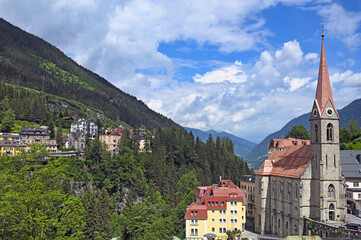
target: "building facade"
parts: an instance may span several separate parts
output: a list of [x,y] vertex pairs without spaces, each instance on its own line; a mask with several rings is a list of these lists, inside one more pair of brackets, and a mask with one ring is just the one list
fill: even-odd
[[242,175],[240,179],[240,187],[241,189],[244,193],[247,200],[247,218],[254,218],[254,199],[255,179],[255,175]]
[[246,210],[247,202],[243,193],[231,180],[222,180],[219,184],[203,187],[198,187],[196,190],[196,197],[197,201],[188,206],[185,216],[186,222],[186,240],[195,239],[208,239],[203,235],[208,234],[214,234],[215,238],[213,239],[227,239],[227,230],[239,230],[243,231],[245,227],[246,217]]
[[90,139],[94,139],[98,134],[98,127],[93,121],[84,119],[80,119],[76,122],[71,124],[71,128],[70,131],[71,133],[75,133],[78,131],[86,134],[88,129],[89,129]]
[[107,147],[107,151],[111,152],[112,154],[118,152],[119,150],[119,142],[121,138],[122,134],[124,130],[124,127],[120,126],[118,128],[113,131],[111,130],[107,130],[103,133],[99,134],[99,140],[103,143],[105,143]]
[[[20,138],[21,144],[28,146],[30,144],[39,143],[43,144],[47,146],[46,150],[50,152],[57,152],[57,144],[55,139],[50,138],[50,130],[46,129],[36,128],[27,128],[24,124],[20,132]],[[29,150],[27,146],[25,150]]]
[[361,217],[361,214],[354,209],[361,210],[361,151],[341,150],[340,152],[340,156],[342,168],[342,173],[345,179],[346,189],[347,204],[348,212],[353,212]]
[[21,144],[20,137],[20,135],[19,134],[9,133],[0,133],[0,156],[9,155],[9,156],[13,156],[17,155],[20,151],[20,149],[24,147],[26,145]]
[[[277,147],[272,140],[269,148],[270,154],[256,174],[255,215],[255,231],[262,234],[269,233],[283,235],[297,235],[302,233],[304,216],[326,223],[344,222],[346,215],[346,202],[343,177],[341,171],[339,143],[339,116],[332,97],[324,45],[324,35],[322,35],[322,41],[319,73],[316,94],[310,117],[311,131],[311,142],[293,141],[296,145],[287,143],[284,147]],[[278,146],[284,143],[279,141]]]

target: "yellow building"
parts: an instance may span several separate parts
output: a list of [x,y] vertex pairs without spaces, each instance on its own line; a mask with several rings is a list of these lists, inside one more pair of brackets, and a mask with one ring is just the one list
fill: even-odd
[[99,135],[99,140],[103,143],[105,143],[107,147],[107,151],[111,152],[112,154],[118,152],[119,150],[118,145],[119,147],[119,142],[121,138],[124,128],[121,126],[116,129],[117,130],[111,131],[112,130],[107,130]]
[[198,187],[196,190],[196,195],[197,201],[188,206],[185,216],[186,222],[186,240],[207,239],[204,235],[213,236],[215,240],[222,239],[227,239],[227,231],[239,230],[243,232],[246,221],[246,206],[247,202],[243,193],[231,180],[222,180],[220,183],[205,187]]
[[0,156],[6,155],[13,156],[14,156],[19,153],[21,148],[24,147],[24,146],[20,144],[20,136],[19,134],[5,133],[0,133]]
[[245,196],[247,200],[247,217],[255,218],[254,217],[254,197],[255,179],[255,175],[245,175],[240,177],[240,186],[241,190],[245,193]]

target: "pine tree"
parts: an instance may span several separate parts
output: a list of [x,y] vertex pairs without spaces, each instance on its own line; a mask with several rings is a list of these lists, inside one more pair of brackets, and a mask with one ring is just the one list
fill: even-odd
[[50,132],[50,138],[53,139],[55,138],[55,133],[54,124],[52,120],[51,121],[49,124],[48,128]]
[[59,124],[58,129],[56,135],[56,143],[57,141],[58,148],[62,148],[63,147],[62,138],[62,126],[63,125]]

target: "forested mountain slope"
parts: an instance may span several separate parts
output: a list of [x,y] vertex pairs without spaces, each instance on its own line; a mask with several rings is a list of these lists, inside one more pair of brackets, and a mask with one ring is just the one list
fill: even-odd
[[[269,143],[271,139],[276,138],[283,138],[286,134],[294,126],[299,125],[303,125],[309,132],[310,128],[310,124],[309,121],[310,113],[306,113],[294,119],[289,122],[283,127],[280,130],[269,135],[257,145],[253,148],[251,152],[245,158],[250,165],[257,168],[261,165],[267,154],[267,148]],[[345,127],[348,122],[352,120],[356,122],[358,126],[361,126],[361,99],[357,99],[338,111],[340,118],[340,128]]]
[[43,79],[44,81],[44,91],[51,94],[75,100],[104,112],[108,117],[115,121],[120,120],[127,123],[132,126],[144,127],[151,129],[159,127],[170,127],[176,125],[173,121],[166,117],[151,110],[141,101],[135,97],[125,93],[114,86],[103,78],[79,65],[58,49],[45,41],[14,26],[0,18],[0,81],[22,86],[38,90],[42,89]]
[[234,142],[234,151],[236,155],[242,158],[244,158],[257,144],[253,142],[247,140],[225,132],[218,132],[214,130],[202,131],[198,129],[190,128],[185,127],[185,128],[188,132],[192,132],[195,137],[199,137],[203,142],[207,141],[210,133],[214,139],[217,137],[227,137]]

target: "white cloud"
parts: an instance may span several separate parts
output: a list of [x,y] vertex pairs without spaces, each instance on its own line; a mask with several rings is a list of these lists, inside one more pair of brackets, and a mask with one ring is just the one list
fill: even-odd
[[[195,82],[190,82],[178,85],[170,90],[162,90],[153,98],[162,100],[161,112],[166,114],[183,126],[196,127],[205,130],[211,129],[228,131],[249,139],[259,140],[260,136],[264,137],[265,133],[263,129],[273,129],[268,132],[275,131],[292,118],[309,111],[314,95],[314,91],[309,91],[317,75],[314,70],[318,66],[312,60],[319,55],[312,53],[304,54],[297,39],[284,43],[281,48],[274,51],[263,51],[257,61],[243,64],[237,61],[204,74],[198,74],[194,76]],[[238,79],[239,74],[248,77]]]
[[302,87],[311,80],[311,77],[301,78],[291,78],[287,76],[283,78],[285,84],[289,86],[289,91],[292,92],[296,90],[301,88]]
[[354,73],[350,70],[348,70],[342,73],[336,73],[330,76],[330,81],[333,83],[342,83],[346,86],[350,87],[351,86],[361,86],[361,73]]
[[216,83],[223,82],[227,81],[233,83],[241,83],[246,82],[247,78],[247,75],[243,72],[242,67],[242,63],[238,61],[237,61],[233,64],[214,71],[208,72],[202,76],[203,75],[197,74],[193,77],[193,78],[195,82],[208,83]]
[[346,11],[343,7],[335,3],[329,5],[323,6],[318,9],[318,14],[324,19],[325,23],[326,30],[326,34],[330,34],[333,37],[335,37],[346,44],[350,47],[355,47],[360,45],[361,35],[358,31],[360,26],[361,20],[361,12],[356,12]]

